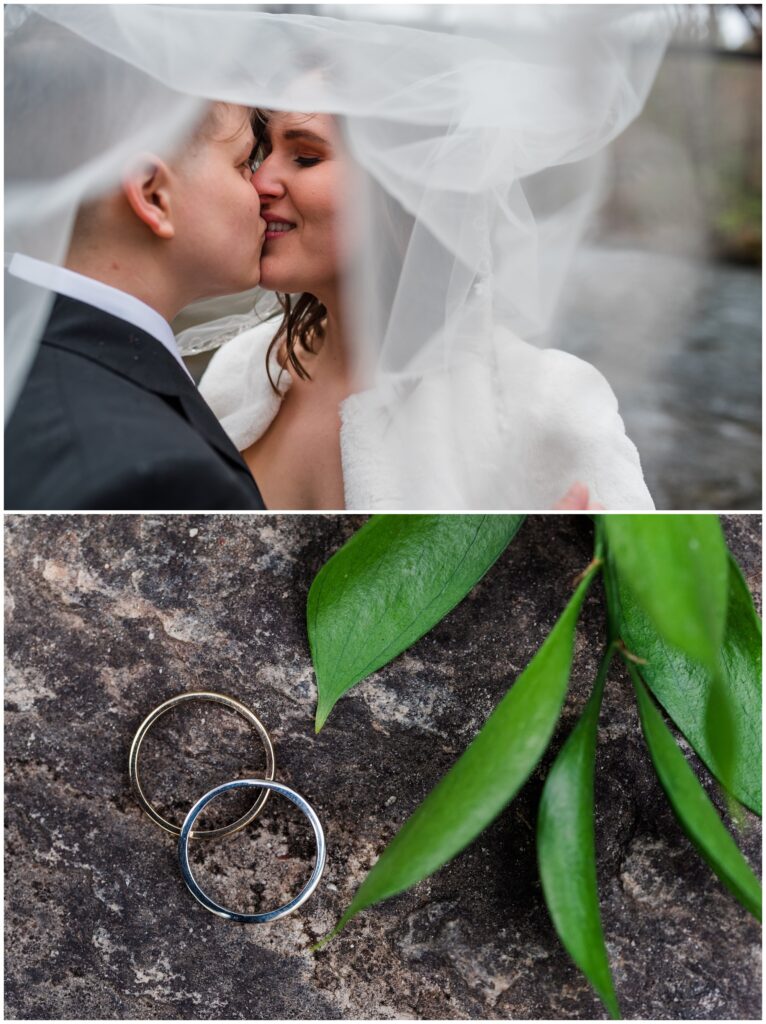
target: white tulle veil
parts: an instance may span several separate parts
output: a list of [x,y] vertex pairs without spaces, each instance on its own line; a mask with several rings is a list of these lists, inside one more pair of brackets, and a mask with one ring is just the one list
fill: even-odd
[[[345,139],[361,170],[358,194],[347,197],[360,250],[347,290],[361,360],[373,386],[435,369],[456,373],[467,354],[489,355],[498,323],[530,342],[540,337],[550,321],[571,254],[598,196],[601,153],[642,109],[672,28],[673,11],[659,6],[465,6],[388,9],[382,21],[367,7],[335,7],[329,17],[247,5],[87,6],[34,5],[6,8],[6,249],[61,263],[78,204],[114,186],[130,153],[148,147],[169,153],[177,149],[209,99],[269,108],[331,113],[339,117]],[[48,308],[44,292],[6,278],[6,407],[9,412],[30,364]],[[187,351],[201,351],[252,322],[255,315],[239,307],[239,313],[186,336]]]

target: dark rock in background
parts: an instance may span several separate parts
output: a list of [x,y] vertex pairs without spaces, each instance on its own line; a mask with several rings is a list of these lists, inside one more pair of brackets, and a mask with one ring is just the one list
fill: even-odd
[[[546,770],[587,699],[601,651],[603,628],[601,585],[593,588],[584,608],[570,694],[550,752],[514,802],[464,853],[416,888],[360,915],[323,952],[308,949],[332,927],[388,840],[459,755],[551,628],[592,551],[592,530],[587,516],[531,516],[505,554],[462,604],[410,650],[342,698],[319,737],[314,734],[315,691],[304,621],[307,590],[317,570],[364,521],[360,516],[220,516],[6,516],[6,1015],[10,1018],[256,1019],[261,1018],[601,1018],[602,1007],[559,943],[542,900],[535,859],[536,806]],[[713,876],[678,827],[648,760],[627,678],[615,665],[602,710],[596,777],[598,861],[604,927],[624,1015],[643,1018],[761,1018],[760,929]],[[127,753],[138,724],[159,702],[191,688],[230,693],[255,710],[270,731],[276,750],[277,778],[303,793],[316,808],[328,838],[328,865],[318,891],[298,913],[269,925],[238,925],[213,916],[194,901],[181,880],[174,839],[151,823],[130,796]],[[146,790],[178,822],[194,800],[214,784],[260,771],[264,757],[245,724],[213,704],[196,704],[166,716],[147,738],[141,764]],[[288,802],[272,797],[255,825],[224,842],[192,843],[194,871],[213,897],[238,910],[274,907],[298,891],[313,865],[313,845],[306,821]],[[761,592],[760,519],[728,517],[726,534],[754,592]],[[736,837],[749,860],[760,872],[760,822],[749,813]],[[203,824],[221,824],[248,806],[241,793],[225,806],[214,805]],[[722,807],[714,787],[702,771],[709,794]]]

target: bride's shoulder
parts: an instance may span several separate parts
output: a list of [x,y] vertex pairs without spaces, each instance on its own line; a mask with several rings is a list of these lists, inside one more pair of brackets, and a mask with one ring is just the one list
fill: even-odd
[[[274,320],[261,323],[238,334],[219,349],[212,358],[200,381],[199,391],[239,450],[243,451],[261,436],[276,415],[283,396],[291,381],[290,374],[281,372],[275,352],[268,356],[269,347],[277,329],[277,325]],[[271,380],[278,384],[279,394],[275,393]]]
[[609,508],[653,508],[653,502],[644,482],[638,451],[626,433],[615,394],[605,377],[595,366],[563,350],[535,348],[507,332],[504,338],[507,344],[497,344],[499,373],[505,384],[499,389],[503,396],[504,413],[502,420],[522,428],[540,464],[553,469],[555,478],[567,486],[576,479],[589,485],[592,499]]
[[[538,347],[522,340],[505,328],[496,328],[494,349],[497,371],[504,383],[503,393],[518,407],[519,402],[529,407],[532,413],[545,418],[552,409],[557,415],[547,421],[560,424],[573,417],[579,420],[585,411],[592,417],[618,417],[618,401],[607,380],[596,367],[577,356],[559,349]],[[619,430],[625,429],[619,419]]]
[[272,320],[267,320],[243,331],[232,338],[217,350],[210,361],[203,377],[203,382],[210,383],[225,374],[243,372],[251,367],[256,368],[260,365],[266,374],[266,355],[269,346],[277,330],[277,323]]
[[606,380],[597,368],[583,359],[561,349],[542,347],[524,341],[507,328],[497,326],[494,337],[494,350],[498,355],[504,370],[509,371],[513,367],[530,372],[537,372],[544,369],[554,376],[554,380],[569,379],[573,374],[576,378],[589,379],[594,383],[601,382],[609,387]]

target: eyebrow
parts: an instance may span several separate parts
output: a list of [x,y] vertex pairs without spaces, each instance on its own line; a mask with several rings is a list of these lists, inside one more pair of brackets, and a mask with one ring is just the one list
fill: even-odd
[[299,140],[311,141],[325,145],[329,145],[328,141],[318,134],[307,129],[288,129],[281,133],[283,139],[288,141]]

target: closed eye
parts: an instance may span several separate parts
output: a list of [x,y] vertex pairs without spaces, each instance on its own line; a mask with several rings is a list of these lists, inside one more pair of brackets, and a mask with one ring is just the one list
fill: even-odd
[[294,158],[294,162],[299,166],[305,168],[314,166],[320,162],[321,162],[321,158],[317,157],[303,157],[299,156]]

